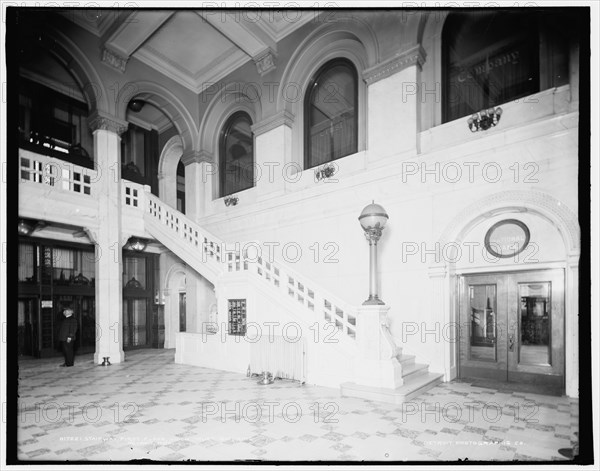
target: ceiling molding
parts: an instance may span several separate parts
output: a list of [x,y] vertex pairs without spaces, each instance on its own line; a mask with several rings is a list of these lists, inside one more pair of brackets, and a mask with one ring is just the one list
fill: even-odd
[[151,36],[173,15],[174,11],[156,10],[136,10],[131,13],[112,33],[104,43],[102,60],[121,71],[125,70],[126,64],[132,54]]
[[274,11],[263,11],[263,13],[254,25],[260,28],[271,37],[273,41],[278,42],[298,29],[311,21],[318,22],[323,10],[298,10],[292,9],[282,11],[282,16],[276,16]]
[[166,115],[162,114],[159,120],[151,122],[147,121],[142,118],[137,116],[132,113],[128,113],[127,117],[127,121],[138,126],[143,128],[147,130],[151,130],[153,129],[161,133],[173,126],[172,122],[170,120]]
[[213,27],[242,50],[250,57],[254,57],[258,55],[268,48],[276,51],[276,43],[260,28],[254,27],[254,25],[243,22],[233,13],[217,14],[220,12],[198,11],[196,13],[207,23]]
[[230,49],[227,53],[211,62],[198,73],[194,75],[178,66],[175,68],[171,61],[163,55],[154,50],[147,45],[135,53],[134,57],[147,65],[177,82],[196,93],[200,93],[232,72],[250,60],[252,59],[243,52],[235,48]]
[[118,22],[123,13],[118,10],[100,10],[88,8],[84,9],[69,9],[59,11],[59,14],[65,18],[81,27],[95,36],[100,37],[106,33],[111,26]]

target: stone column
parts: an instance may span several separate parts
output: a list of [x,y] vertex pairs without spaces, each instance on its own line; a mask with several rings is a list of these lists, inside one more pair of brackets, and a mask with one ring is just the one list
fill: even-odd
[[359,352],[356,358],[355,369],[356,384],[377,387],[395,389],[403,384],[401,365],[396,357],[397,348],[389,331],[387,320],[389,306],[381,305],[363,305],[358,310],[357,318],[356,337]]
[[90,121],[90,126],[93,131],[94,145],[94,154],[101,176],[96,184],[98,207],[98,230],[96,240],[95,288],[97,333],[94,359],[95,363],[102,363],[104,357],[110,357],[110,363],[121,363],[124,359],[122,332],[123,328],[122,317],[122,249],[123,243],[121,231],[121,181],[120,177],[121,163],[120,159],[121,145],[120,135],[127,130],[127,123],[113,117],[96,113]]
[[204,151],[190,151],[183,154],[181,159],[185,167],[186,216],[195,222],[206,214],[206,202],[212,200],[213,177],[216,172],[213,156]]
[[363,72],[363,77],[368,85],[368,140],[369,158],[374,161],[393,155],[407,153],[413,154],[417,152],[417,134],[419,129],[420,91],[420,71],[426,55],[421,46],[417,45]]

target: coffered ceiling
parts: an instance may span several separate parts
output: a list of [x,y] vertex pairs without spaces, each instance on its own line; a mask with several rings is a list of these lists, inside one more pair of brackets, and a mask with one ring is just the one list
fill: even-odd
[[254,61],[260,74],[266,74],[276,66],[277,42],[318,15],[317,11],[299,10],[280,11],[270,10],[161,10],[144,9],[140,10],[109,10],[62,12],[63,16],[86,29],[101,39],[103,50],[103,61],[124,72],[131,58],[137,59],[198,94],[211,84],[221,79],[232,71],[249,61]]

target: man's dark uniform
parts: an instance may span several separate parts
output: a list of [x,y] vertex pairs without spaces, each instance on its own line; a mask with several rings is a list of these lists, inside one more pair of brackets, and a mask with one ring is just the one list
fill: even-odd
[[78,327],[78,323],[74,316],[72,315],[62,320],[59,332],[58,339],[61,343],[65,361],[65,366],[73,366],[74,362],[74,352],[73,348]]

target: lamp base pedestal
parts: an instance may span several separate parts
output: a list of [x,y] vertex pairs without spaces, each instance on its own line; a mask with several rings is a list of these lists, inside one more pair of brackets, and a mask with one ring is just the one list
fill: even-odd
[[381,300],[379,299],[377,295],[370,295],[368,299],[361,304],[365,306],[368,305],[385,305],[385,303]]

